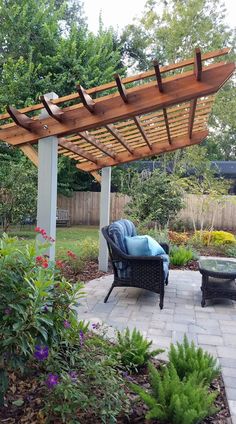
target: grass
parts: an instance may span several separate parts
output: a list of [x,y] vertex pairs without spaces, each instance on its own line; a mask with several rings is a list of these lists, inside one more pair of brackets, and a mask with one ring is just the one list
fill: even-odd
[[[92,226],[75,226],[71,227],[58,227],[56,234],[56,257],[59,259],[63,259],[67,256],[66,251],[71,250],[79,256],[80,254],[80,245],[83,240],[89,238],[94,241],[98,241],[99,235],[99,231],[98,227]],[[24,244],[35,239],[36,234],[33,226],[26,226],[22,229],[12,228],[8,233],[9,236],[17,236]]]

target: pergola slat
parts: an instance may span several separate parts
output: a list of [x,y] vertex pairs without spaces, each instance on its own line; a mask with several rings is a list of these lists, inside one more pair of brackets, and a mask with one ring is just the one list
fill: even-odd
[[202,77],[202,65],[201,52],[199,48],[197,48],[195,49],[194,66],[194,70],[196,78],[197,81],[201,81]]
[[132,155],[133,153],[133,151],[129,145],[126,141],[122,134],[120,133],[119,132],[113,124],[108,124],[107,126],[106,124],[106,129],[112,134],[115,139],[124,146],[126,150],[128,150]]
[[152,150],[152,146],[149,140],[144,128],[141,123],[139,117],[135,116],[134,119],[134,121],[142,136],[148,146],[150,150]]
[[128,94],[126,89],[123,83],[122,82],[121,78],[119,74],[115,74],[115,79],[118,90],[120,95],[122,99],[125,103],[128,103]]
[[99,163],[98,162],[97,158],[96,158],[90,154],[72,143],[72,142],[66,140],[68,139],[64,138],[59,138],[58,143],[61,146],[65,148],[71,152],[75,153],[80,156],[95,164]]
[[163,108],[163,113],[166,129],[167,135],[169,144],[172,144],[171,136],[170,132],[170,128],[169,126],[167,113],[166,108]]
[[191,102],[190,110],[189,112],[189,116],[188,133],[190,140],[192,136],[192,134],[193,129],[195,114],[197,102],[197,99],[193,99]]
[[81,99],[81,100],[83,104],[87,109],[90,113],[94,113],[95,103],[91,97],[82,86],[78,84],[77,86],[77,90]]
[[80,132],[79,135],[89,143],[91,144],[99,150],[109,156],[114,159],[116,158],[116,154],[109,149],[108,149],[98,140],[87,132],[87,131],[83,132]]
[[163,90],[162,78],[160,70],[159,64],[157,60],[154,60],[154,66],[156,78],[159,90],[162,94]]

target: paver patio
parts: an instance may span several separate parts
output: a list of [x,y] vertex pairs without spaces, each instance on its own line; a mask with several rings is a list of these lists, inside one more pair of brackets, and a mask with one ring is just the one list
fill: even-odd
[[[86,283],[85,289],[87,296],[81,300],[78,309],[80,319],[90,320],[92,322],[103,322],[109,326],[112,335],[113,328],[121,330],[128,326],[131,330],[135,327],[140,330],[147,338],[152,340],[155,347],[169,348],[171,342],[182,341],[184,334],[191,340],[218,358],[222,371],[233,424],[236,424],[236,302],[228,300],[220,300],[213,302],[208,301],[207,306],[203,309],[200,304],[201,300],[201,276],[197,271],[170,271],[169,285],[166,287],[163,311],[159,309],[159,295],[144,290],[132,288],[115,288],[106,304],[102,302],[113,280],[112,274]],[[166,360],[166,352],[160,356]]]

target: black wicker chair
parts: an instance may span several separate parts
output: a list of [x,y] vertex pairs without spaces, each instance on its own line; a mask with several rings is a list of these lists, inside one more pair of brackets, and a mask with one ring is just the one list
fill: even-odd
[[[160,301],[159,305],[161,310],[163,308],[164,292],[164,288],[168,283],[168,273],[166,277],[165,276],[163,262],[163,258],[160,256],[131,256],[124,253],[114,242],[109,235],[108,230],[109,226],[102,228],[102,233],[107,242],[110,257],[114,274],[114,280],[112,285],[103,302],[106,303],[114,287],[136,287],[148,290],[160,294]],[[126,269],[129,269],[128,276],[121,276],[119,270],[120,264],[122,263]],[[167,254],[169,253],[169,247],[166,243],[161,245]]]

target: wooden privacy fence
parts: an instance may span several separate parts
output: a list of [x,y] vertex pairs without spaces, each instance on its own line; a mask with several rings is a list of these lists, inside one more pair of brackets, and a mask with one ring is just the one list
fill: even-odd
[[[68,209],[70,218],[71,225],[99,225],[100,193],[98,192],[75,192],[72,197],[58,196],[58,208],[64,209]],[[227,229],[236,230],[236,196],[225,196],[223,203],[218,203],[214,201],[210,201],[204,213],[204,223],[211,225],[213,211],[215,214],[214,227],[218,229]],[[185,221],[190,220],[194,217],[195,222],[200,222],[201,216],[200,212],[203,200],[205,200],[205,196],[187,195],[185,198],[185,208],[178,214],[177,218]],[[111,221],[125,217],[124,216],[124,209],[129,200],[129,196],[116,193],[111,193]]]

